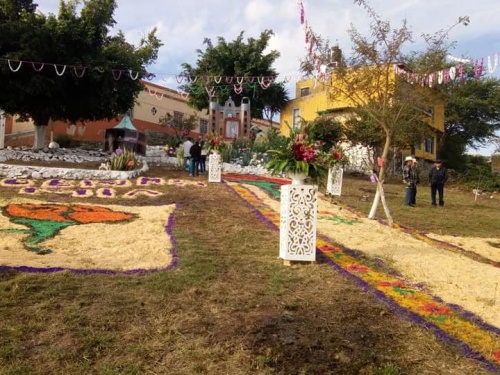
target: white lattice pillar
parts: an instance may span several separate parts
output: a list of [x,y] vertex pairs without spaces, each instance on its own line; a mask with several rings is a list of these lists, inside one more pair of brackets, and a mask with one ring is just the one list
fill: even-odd
[[221,182],[221,174],[222,168],[221,155],[217,153],[213,153],[209,155],[208,181],[211,182]]
[[341,194],[343,179],[343,168],[340,166],[333,166],[335,167],[329,168],[328,175],[326,192],[327,194],[340,196]]
[[313,185],[282,185],[281,190],[280,234],[280,258],[290,261],[316,261],[316,255],[317,212],[317,186]]
[[6,119],[2,110],[0,110],[0,149],[3,149],[5,146],[5,142],[4,144],[5,138],[5,127]]

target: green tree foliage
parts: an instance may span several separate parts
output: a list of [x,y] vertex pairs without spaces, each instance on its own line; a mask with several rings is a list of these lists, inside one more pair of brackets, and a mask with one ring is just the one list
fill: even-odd
[[[208,37],[204,42],[206,46],[205,50],[197,50],[198,59],[195,67],[186,62],[182,64],[183,69],[182,76],[186,78],[189,82],[179,87],[189,94],[190,104],[198,110],[208,109],[210,100],[209,93],[214,93],[217,101],[222,104],[231,96],[238,107],[243,97],[248,97],[251,102],[252,118],[264,118],[264,110],[270,119],[279,112],[288,99],[286,91],[282,84],[274,82],[278,75],[272,65],[280,54],[275,50],[265,53],[270,37],[274,34],[270,29],[261,33],[260,38],[248,38],[245,43],[242,31],[233,42],[228,42],[220,36],[215,46]],[[242,93],[236,94],[233,87],[240,85],[235,78],[230,82],[226,81],[225,77],[270,77],[272,81],[263,82],[264,86],[269,85],[266,89],[254,78],[252,82],[246,79],[242,79]]]
[[[78,15],[79,1],[61,1],[58,15],[44,15],[36,10],[36,5],[30,0],[0,0],[0,82],[9,90],[0,90],[0,107],[10,114],[17,114],[23,119],[32,118],[37,129],[35,147],[43,147],[46,126],[50,119],[73,122],[113,118],[133,107],[134,101],[143,86],[140,80],[147,74],[146,67],[156,60],[158,51],[162,44],[155,35],[156,30],[152,30],[136,47],[126,41],[122,32],[112,35],[108,33],[115,24],[113,16],[117,1],[111,0],[89,0],[84,2]],[[12,61],[24,61],[17,72],[13,72],[7,61],[16,69],[18,63]]]
[[314,120],[308,125],[312,127],[311,131],[313,135],[314,139],[324,142],[324,144],[321,149],[326,152],[332,148],[341,138],[343,134],[343,127],[341,122],[330,116],[326,115],[323,115],[318,117]]
[[493,78],[468,78],[464,83],[454,83],[445,88],[447,98],[445,112],[445,131],[438,146],[440,157],[446,160],[448,166],[457,170],[463,170],[464,154],[468,146],[473,148],[479,145],[483,145],[488,141],[496,137],[495,132],[500,130],[500,80]]

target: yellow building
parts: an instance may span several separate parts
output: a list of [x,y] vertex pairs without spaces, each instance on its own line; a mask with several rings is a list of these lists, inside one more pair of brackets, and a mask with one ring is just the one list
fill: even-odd
[[[314,120],[319,116],[325,114],[330,114],[340,121],[351,112],[352,105],[347,98],[340,96],[333,99],[329,92],[329,87],[318,80],[314,79],[307,79],[296,82],[295,99],[290,100],[281,111],[280,124],[280,133],[284,135],[289,135],[289,128],[295,129],[300,126],[302,120],[309,122]],[[414,146],[414,150],[401,150],[401,154],[404,156],[412,154],[418,158],[429,160],[435,160],[439,138],[444,133],[444,104],[435,104],[432,110],[423,113],[424,119],[432,129],[434,134],[423,142]],[[335,86],[335,81],[331,81],[331,85]]]

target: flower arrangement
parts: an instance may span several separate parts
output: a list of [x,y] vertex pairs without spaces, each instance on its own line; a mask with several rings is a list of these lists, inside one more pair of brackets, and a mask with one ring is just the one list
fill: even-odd
[[326,173],[325,157],[324,153],[321,149],[324,143],[314,140],[310,127],[304,126],[300,129],[290,129],[290,135],[286,138],[286,142],[281,143],[279,148],[267,151],[271,158],[264,166],[273,174],[303,174],[314,179],[321,177]]
[[331,168],[338,165],[344,165],[348,163],[348,158],[345,153],[341,146],[335,145],[327,152],[322,152],[319,157],[319,162],[327,168]]
[[205,148],[209,151],[221,151],[221,147],[222,148],[224,143],[220,136],[214,133],[212,133],[208,138],[206,143],[205,144]]
[[167,144],[163,147],[163,151],[168,155],[166,156],[172,157],[176,157],[176,152],[177,152],[175,147]]
[[127,171],[135,169],[138,167],[138,161],[135,152],[125,149],[118,148],[112,155],[111,159],[108,162],[109,169],[112,170]]

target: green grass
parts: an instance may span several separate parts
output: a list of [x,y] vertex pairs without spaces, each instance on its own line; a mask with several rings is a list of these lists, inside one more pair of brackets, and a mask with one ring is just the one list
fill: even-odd
[[[480,195],[475,201],[475,195],[469,190],[457,185],[447,186],[444,193],[445,203],[443,207],[431,207],[430,188],[424,185],[418,186],[417,193],[417,206],[413,208],[407,207],[403,205],[405,189],[402,183],[398,180],[385,182],[384,187],[388,204],[395,223],[421,231],[449,235],[472,237],[498,237],[498,223],[500,219],[500,194],[496,193]],[[374,196],[376,186],[370,182],[367,177],[349,177],[344,180],[342,196],[332,198],[340,204],[352,207],[366,217],[370,211]],[[375,216],[380,219],[387,219],[380,203]],[[368,201],[362,201],[363,196]]]

